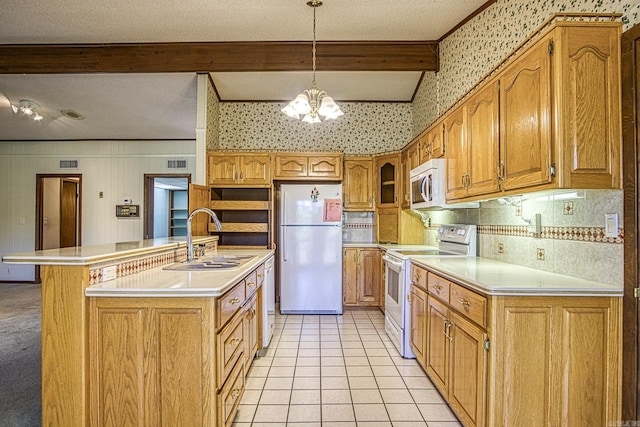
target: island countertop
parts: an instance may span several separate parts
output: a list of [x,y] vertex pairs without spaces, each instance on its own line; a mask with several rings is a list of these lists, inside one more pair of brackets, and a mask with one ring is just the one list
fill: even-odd
[[490,295],[547,296],[591,296],[620,297],[624,294],[622,285],[607,284],[512,264],[480,257],[428,257],[410,256],[412,262],[451,280],[461,282],[482,293]]
[[256,255],[253,259],[236,268],[230,269],[199,271],[180,271],[164,270],[163,267],[158,267],[127,276],[89,286],[85,291],[86,297],[216,297],[221,295],[275,253],[272,249],[223,250],[218,249],[216,255]]
[[[169,237],[162,238],[125,242],[91,245],[34,251],[4,255],[1,260],[6,263],[28,263],[38,265],[89,265],[108,260],[114,260],[134,256],[142,255],[174,248],[186,247],[186,237]],[[218,236],[193,236],[193,243],[204,243],[218,241]]]

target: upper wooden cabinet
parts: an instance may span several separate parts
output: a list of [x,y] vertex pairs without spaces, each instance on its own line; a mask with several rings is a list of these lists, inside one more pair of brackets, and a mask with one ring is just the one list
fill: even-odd
[[438,120],[432,125],[420,136],[419,147],[419,164],[424,163],[431,159],[441,157],[445,155],[444,132],[444,126],[442,120]]
[[619,50],[620,22],[604,22],[559,21],[554,23],[535,41],[518,53],[488,81],[480,85],[457,106],[443,117],[445,142],[447,149],[447,199],[486,198],[518,193],[563,188],[621,188],[620,55]]
[[400,169],[401,177],[400,175],[401,191],[400,195],[401,197],[401,207],[405,209],[410,207],[410,171],[420,165],[420,142],[419,140],[412,143],[401,152]]
[[387,155],[376,157],[375,161],[376,167],[376,206],[380,208],[399,207],[398,197],[398,193],[400,186],[400,153],[395,154]]
[[358,157],[354,158],[346,158],[344,162],[343,197],[344,211],[373,211],[375,207],[373,191],[373,162],[371,158],[363,158]]
[[271,163],[269,154],[257,153],[228,153],[208,152],[208,181],[210,185],[221,186],[236,186],[240,185],[251,186],[267,186],[271,185],[270,168]]
[[295,180],[342,180],[343,176],[342,165],[343,155],[338,153],[332,153],[328,154],[316,153],[311,154],[303,153],[276,153],[274,159],[274,179]]

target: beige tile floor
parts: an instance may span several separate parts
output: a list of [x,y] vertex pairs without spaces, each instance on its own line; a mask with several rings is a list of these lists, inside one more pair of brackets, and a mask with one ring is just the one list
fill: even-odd
[[384,331],[384,316],[379,310],[353,311],[338,315],[280,315],[276,317],[276,327],[273,339],[265,355],[255,359],[247,376],[246,390],[240,403],[233,427],[283,426],[292,427],[386,427],[455,427],[460,426],[457,420],[415,360],[401,358]]

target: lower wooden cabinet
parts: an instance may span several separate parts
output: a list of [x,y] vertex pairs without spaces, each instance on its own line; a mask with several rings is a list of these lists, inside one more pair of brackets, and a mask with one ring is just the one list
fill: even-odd
[[[484,295],[429,271],[426,285],[427,295],[416,272],[425,273],[425,269],[412,265],[411,324],[411,346],[432,382],[449,404],[464,426],[559,426],[610,425],[621,418],[620,380],[621,376],[621,298],[601,296],[500,296]],[[424,330],[424,342],[420,338],[420,330]],[[426,318],[420,314],[426,305]]]
[[97,297],[89,298],[89,426],[154,425],[226,427],[231,425],[244,390],[245,376],[259,347],[259,329],[260,307],[264,269],[260,266],[246,276],[224,294],[216,298],[165,297],[147,298]]
[[195,298],[91,298],[90,307],[90,426],[164,425],[216,426],[215,388],[216,368],[214,361],[215,338],[212,299]]
[[380,252],[377,248],[345,248],[343,251],[343,306],[380,306],[380,289],[381,283],[379,274],[381,261]]

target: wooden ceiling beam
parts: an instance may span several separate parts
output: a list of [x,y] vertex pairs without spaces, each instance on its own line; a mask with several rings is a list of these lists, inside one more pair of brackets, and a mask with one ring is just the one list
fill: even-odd
[[[196,72],[300,71],[306,71],[312,68],[311,42],[197,42],[191,43],[98,44],[26,45],[0,45],[0,74],[73,73],[90,73],[94,72],[115,73]],[[317,71],[439,71],[438,42],[432,41],[367,41],[339,42],[317,42]]]

